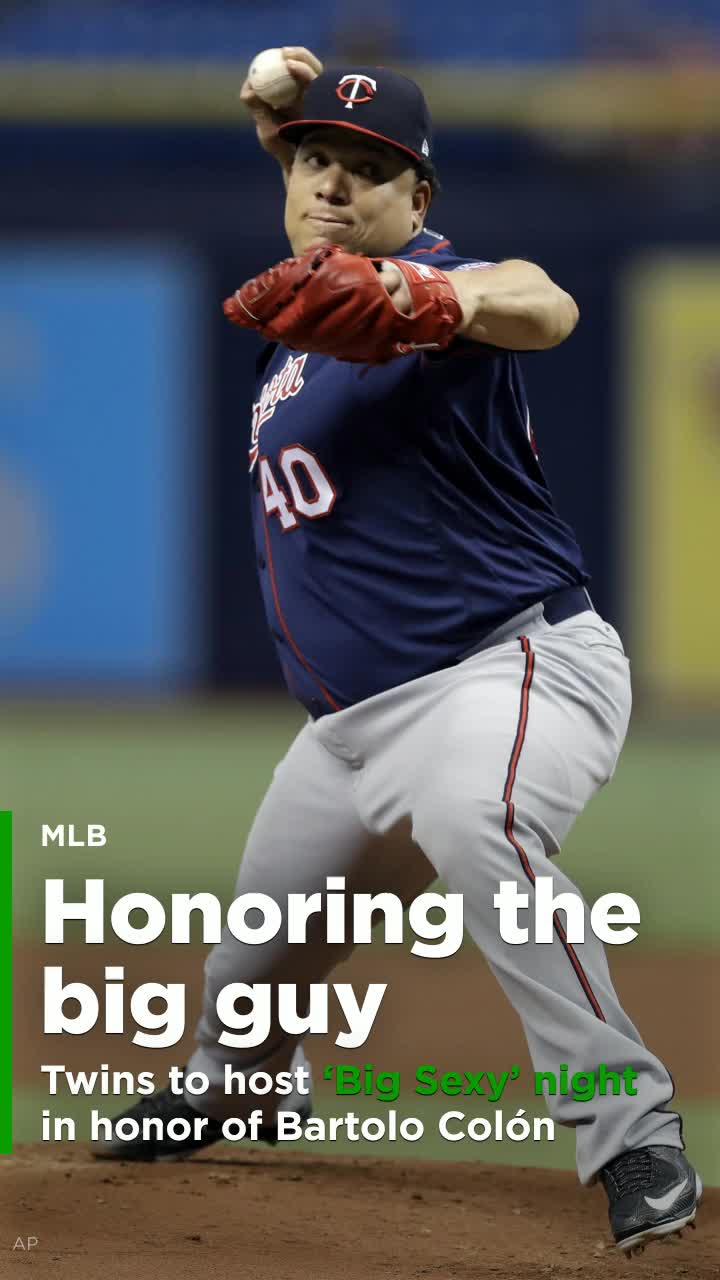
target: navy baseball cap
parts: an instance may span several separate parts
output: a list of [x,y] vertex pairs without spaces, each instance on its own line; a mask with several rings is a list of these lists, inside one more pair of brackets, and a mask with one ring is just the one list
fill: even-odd
[[432,125],[429,110],[422,91],[415,82],[400,74],[383,67],[355,67],[344,69],[327,69],[314,79],[305,90],[303,102],[304,116],[279,127],[278,134],[296,145],[311,128],[330,125],[348,129],[377,139],[404,153],[431,178],[434,174],[432,155]]

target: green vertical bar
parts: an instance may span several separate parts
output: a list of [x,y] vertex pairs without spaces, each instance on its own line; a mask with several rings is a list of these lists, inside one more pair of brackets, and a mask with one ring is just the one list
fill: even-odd
[[12,812],[0,810],[0,1155],[12,1153]]

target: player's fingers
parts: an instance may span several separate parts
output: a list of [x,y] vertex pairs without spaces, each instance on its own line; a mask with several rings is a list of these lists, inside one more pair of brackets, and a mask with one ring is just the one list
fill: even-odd
[[286,64],[288,69],[295,78],[303,82],[303,84],[308,84],[316,78],[316,73],[305,63],[296,59],[286,58]]
[[391,298],[395,307],[404,314],[410,314],[412,307],[412,302],[409,289],[401,270],[392,262],[383,262],[379,270],[380,279]]
[[252,114],[258,123],[270,125],[276,127],[285,122],[288,117],[287,110],[283,112],[277,111],[257,95],[247,79],[240,90],[239,99]]
[[239,94],[240,100],[249,106],[263,105],[267,106],[258,96],[251,85],[249,79],[245,79]]
[[258,124],[270,124],[276,127],[285,122],[284,117],[277,112],[251,91],[247,95],[241,92],[240,100]]
[[239,96],[241,101],[248,106],[251,107],[260,101],[257,97],[252,88],[248,79],[246,79],[243,84]]
[[397,291],[404,279],[401,270],[393,263],[389,261],[383,261],[378,268],[378,272],[381,278],[383,284],[389,293],[392,294]]
[[298,61],[308,65],[315,75],[319,75],[323,70],[323,64],[313,53],[306,48],[301,46],[286,46],[282,48],[282,52],[286,59]]

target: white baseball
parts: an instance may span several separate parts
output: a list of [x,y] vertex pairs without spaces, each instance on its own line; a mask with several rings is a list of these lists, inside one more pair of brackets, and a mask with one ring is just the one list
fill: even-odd
[[249,68],[248,79],[251,87],[256,94],[272,107],[279,108],[288,105],[297,95],[300,87],[289,71],[281,48],[272,48],[263,51],[256,55]]

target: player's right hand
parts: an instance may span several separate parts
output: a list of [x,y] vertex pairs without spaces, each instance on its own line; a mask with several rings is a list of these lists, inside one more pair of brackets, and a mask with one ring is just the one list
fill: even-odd
[[290,72],[297,83],[298,91],[295,99],[289,104],[281,108],[273,108],[255,94],[246,78],[240,93],[240,100],[253,116],[258,140],[261,146],[278,160],[284,170],[291,166],[295,148],[291,144],[280,139],[277,131],[281,125],[301,116],[303,98],[306,86],[323,71],[323,64],[313,53],[304,47],[287,46],[282,48]]

